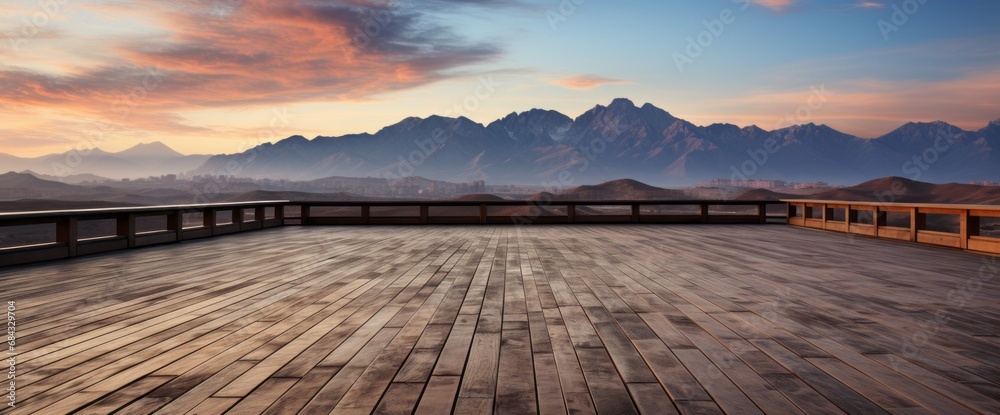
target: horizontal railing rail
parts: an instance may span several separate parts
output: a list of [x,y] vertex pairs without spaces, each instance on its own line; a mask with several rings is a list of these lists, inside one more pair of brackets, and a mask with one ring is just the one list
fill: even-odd
[[[787,211],[782,202],[769,201],[647,200],[637,201],[601,200],[545,201],[506,200],[488,201],[464,201],[453,201],[293,202],[286,206],[299,208],[299,215],[286,214],[286,223],[311,225],[332,224],[510,224],[605,223],[765,223],[770,219],[785,222]],[[781,205],[780,212],[768,214],[768,205]]]
[[283,208],[286,201],[254,202],[94,209],[5,213],[0,213],[0,266],[28,263],[165,243],[170,243],[283,225]]
[[28,212],[0,213],[0,267],[208,237],[287,225],[465,224],[678,223],[729,223],[733,224],[786,223],[788,219],[785,203],[776,201],[656,200],[624,201],[616,200],[530,201],[497,200],[485,201],[460,200],[456,201],[427,200],[423,201],[270,201]]
[[936,245],[987,253],[1000,254],[1000,206],[990,205],[908,203],[888,203],[795,199],[784,199],[788,206],[788,223],[797,226]]

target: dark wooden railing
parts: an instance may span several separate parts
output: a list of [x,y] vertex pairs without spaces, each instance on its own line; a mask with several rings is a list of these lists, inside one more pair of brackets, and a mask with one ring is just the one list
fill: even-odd
[[[782,201],[789,204],[789,224],[797,226],[936,245],[989,253],[1000,254],[1000,237],[996,234],[984,235],[981,229],[981,222],[1000,217],[1000,206],[987,205],[919,204],[790,199]],[[898,215],[892,222],[889,218],[889,214]],[[929,215],[936,216],[932,222],[928,220]],[[929,229],[934,225],[938,229]]]
[[[456,224],[563,224],[586,223],[719,223],[752,224],[788,221],[785,203],[772,201],[715,201],[701,200],[679,201],[515,201],[492,201],[374,201],[306,202],[270,201],[236,203],[8,213],[0,213],[0,266],[14,265],[214,236],[264,228],[291,225]],[[775,206],[769,214],[768,206]]]
[[[183,205],[7,213],[0,213],[0,236],[8,240],[0,240],[0,266],[43,261],[89,254],[214,236],[270,227],[282,226],[282,212],[285,201],[226,203],[203,205]],[[15,235],[8,231],[15,227],[33,227],[23,231],[39,241],[18,241]],[[95,235],[81,236],[81,225],[85,223],[99,223],[94,228]],[[137,225],[145,218],[156,218],[165,219],[158,225],[143,227]],[[229,214],[230,220],[220,220],[220,213]]]

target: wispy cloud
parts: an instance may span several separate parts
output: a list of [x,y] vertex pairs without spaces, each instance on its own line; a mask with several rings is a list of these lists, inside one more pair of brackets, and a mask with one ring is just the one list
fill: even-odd
[[[109,38],[97,64],[64,66],[62,72],[34,67],[0,66],[0,106],[14,106],[21,111],[37,109],[46,111],[46,124],[75,125],[69,121],[83,117],[95,120],[113,119],[142,130],[181,134],[204,130],[186,125],[178,113],[202,109],[309,102],[362,100],[377,94],[425,85],[457,76],[463,67],[496,59],[503,53],[496,43],[468,41],[422,9],[402,6],[389,10],[381,0],[322,1],[304,0],[283,1],[245,0],[222,9],[210,2],[184,0],[168,5],[150,0],[128,3],[98,3],[88,6],[104,12],[154,22],[163,36],[138,36]],[[152,67],[162,74],[163,81],[153,90],[142,91],[140,103],[129,107],[128,117],[116,116],[116,110],[143,83]],[[442,3],[463,4],[472,7],[511,7],[521,3],[511,0],[495,5],[473,0],[437,0]]]
[[777,11],[783,11],[787,9],[797,1],[795,0],[752,0],[753,3],[757,4],[772,10]]
[[[993,98],[1000,95],[1000,69],[962,74],[952,79],[937,81],[893,80],[864,78],[840,81],[823,85],[832,95],[822,109],[808,112],[810,116],[801,122],[826,123],[845,132],[869,138],[880,136],[907,122],[916,121],[945,121],[969,130],[978,130],[1000,115],[1000,103]],[[811,91],[807,90],[784,90],[761,90],[741,96],[717,100],[708,106],[718,112],[711,114],[698,114],[687,118],[700,123],[725,122],[738,122],[758,125],[769,130],[779,120],[806,104]]]
[[550,83],[570,89],[583,90],[588,90],[605,84],[618,83],[628,83],[628,81],[612,78],[589,75],[579,75],[570,77],[555,79],[550,81]]
[[875,1],[861,1],[856,3],[855,3],[853,7],[858,8],[883,8],[887,6],[882,3]]

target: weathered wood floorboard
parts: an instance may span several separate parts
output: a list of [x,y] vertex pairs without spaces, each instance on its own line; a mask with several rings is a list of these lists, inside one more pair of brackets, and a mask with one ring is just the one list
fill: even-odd
[[17,407],[0,413],[324,414],[383,413],[699,414],[704,413],[1000,413],[1000,260],[970,253],[789,227],[737,225],[701,226],[580,225],[557,226],[290,227],[0,270],[0,300],[17,302]]

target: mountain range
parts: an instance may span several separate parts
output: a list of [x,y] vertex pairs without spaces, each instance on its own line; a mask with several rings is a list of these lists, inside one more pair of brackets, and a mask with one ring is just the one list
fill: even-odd
[[86,151],[71,151],[34,158],[22,158],[0,153],[0,171],[27,171],[35,175],[68,183],[79,183],[85,181],[100,182],[108,179],[135,178],[183,173],[197,168],[210,158],[210,155],[183,155],[160,142],[135,145],[123,151],[113,153],[97,149]]
[[555,111],[537,109],[508,115],[485,126],[463,117],[408,118],[374,133],[307,139],[298,135],[272,144],[264,144],[240,154],[213,156],[194,173],[225,173],[227,166],[237,166],[241,175],[305,180],[329,176],[365,176],[388,177],[413,175],[455,181],[484,179],[491,183],[537,184],[558,183],[564,187],[625,177],[659,185],[683,185],[716,178],[757,179],[851,183],[887,176],[903,176],[910,179],[940,182],[995,179],[1000,173],[1000,120],[977,131],[966,131],[944,122],[909,123],[882,137],[867,139],[842,133],[825,125],[807,124],[769,131],[753,126],[741,128],[732,124],[694,125],[648,103],[639,108],[627,99],[616,99],[607,106],[599,105],[574,119]]
[[[410,117],[376,132],[309,139],[297,135],[236,154],[208,156],[169,155],[162,144],[115,153],[98,152],[73,172],[77,174],[89,173],[114,178],[176,173],[227,175],[260,178],[310,180],[333,176],[393,178],[415,176],[454,182],[484,180],[492,184],[526,184],[568,187],[626,177],[661,186],[680,186],[718,178],[830,182],[836,184],[850,184],[890,175],[931,182],[967,182],[971,180],[996,180],[1000,175],[1000,122],[1000,119],[977,131],[967,131],[944,122],[909,123],[879,138],[862,138],[840,132],[830,127],[811,123],[769,131],[755,126],[740,127],[730,124],[694,125],[648,103],[640,107],[621,97],[606,106],[598,105],[574,119],[556,111],[536,109],[509,115],[485,125],[463,117]],[[31,170],[49,175],[51,160],[32,159],[32,164],[7,168],[11,156],[0,155],[1,170]]]

